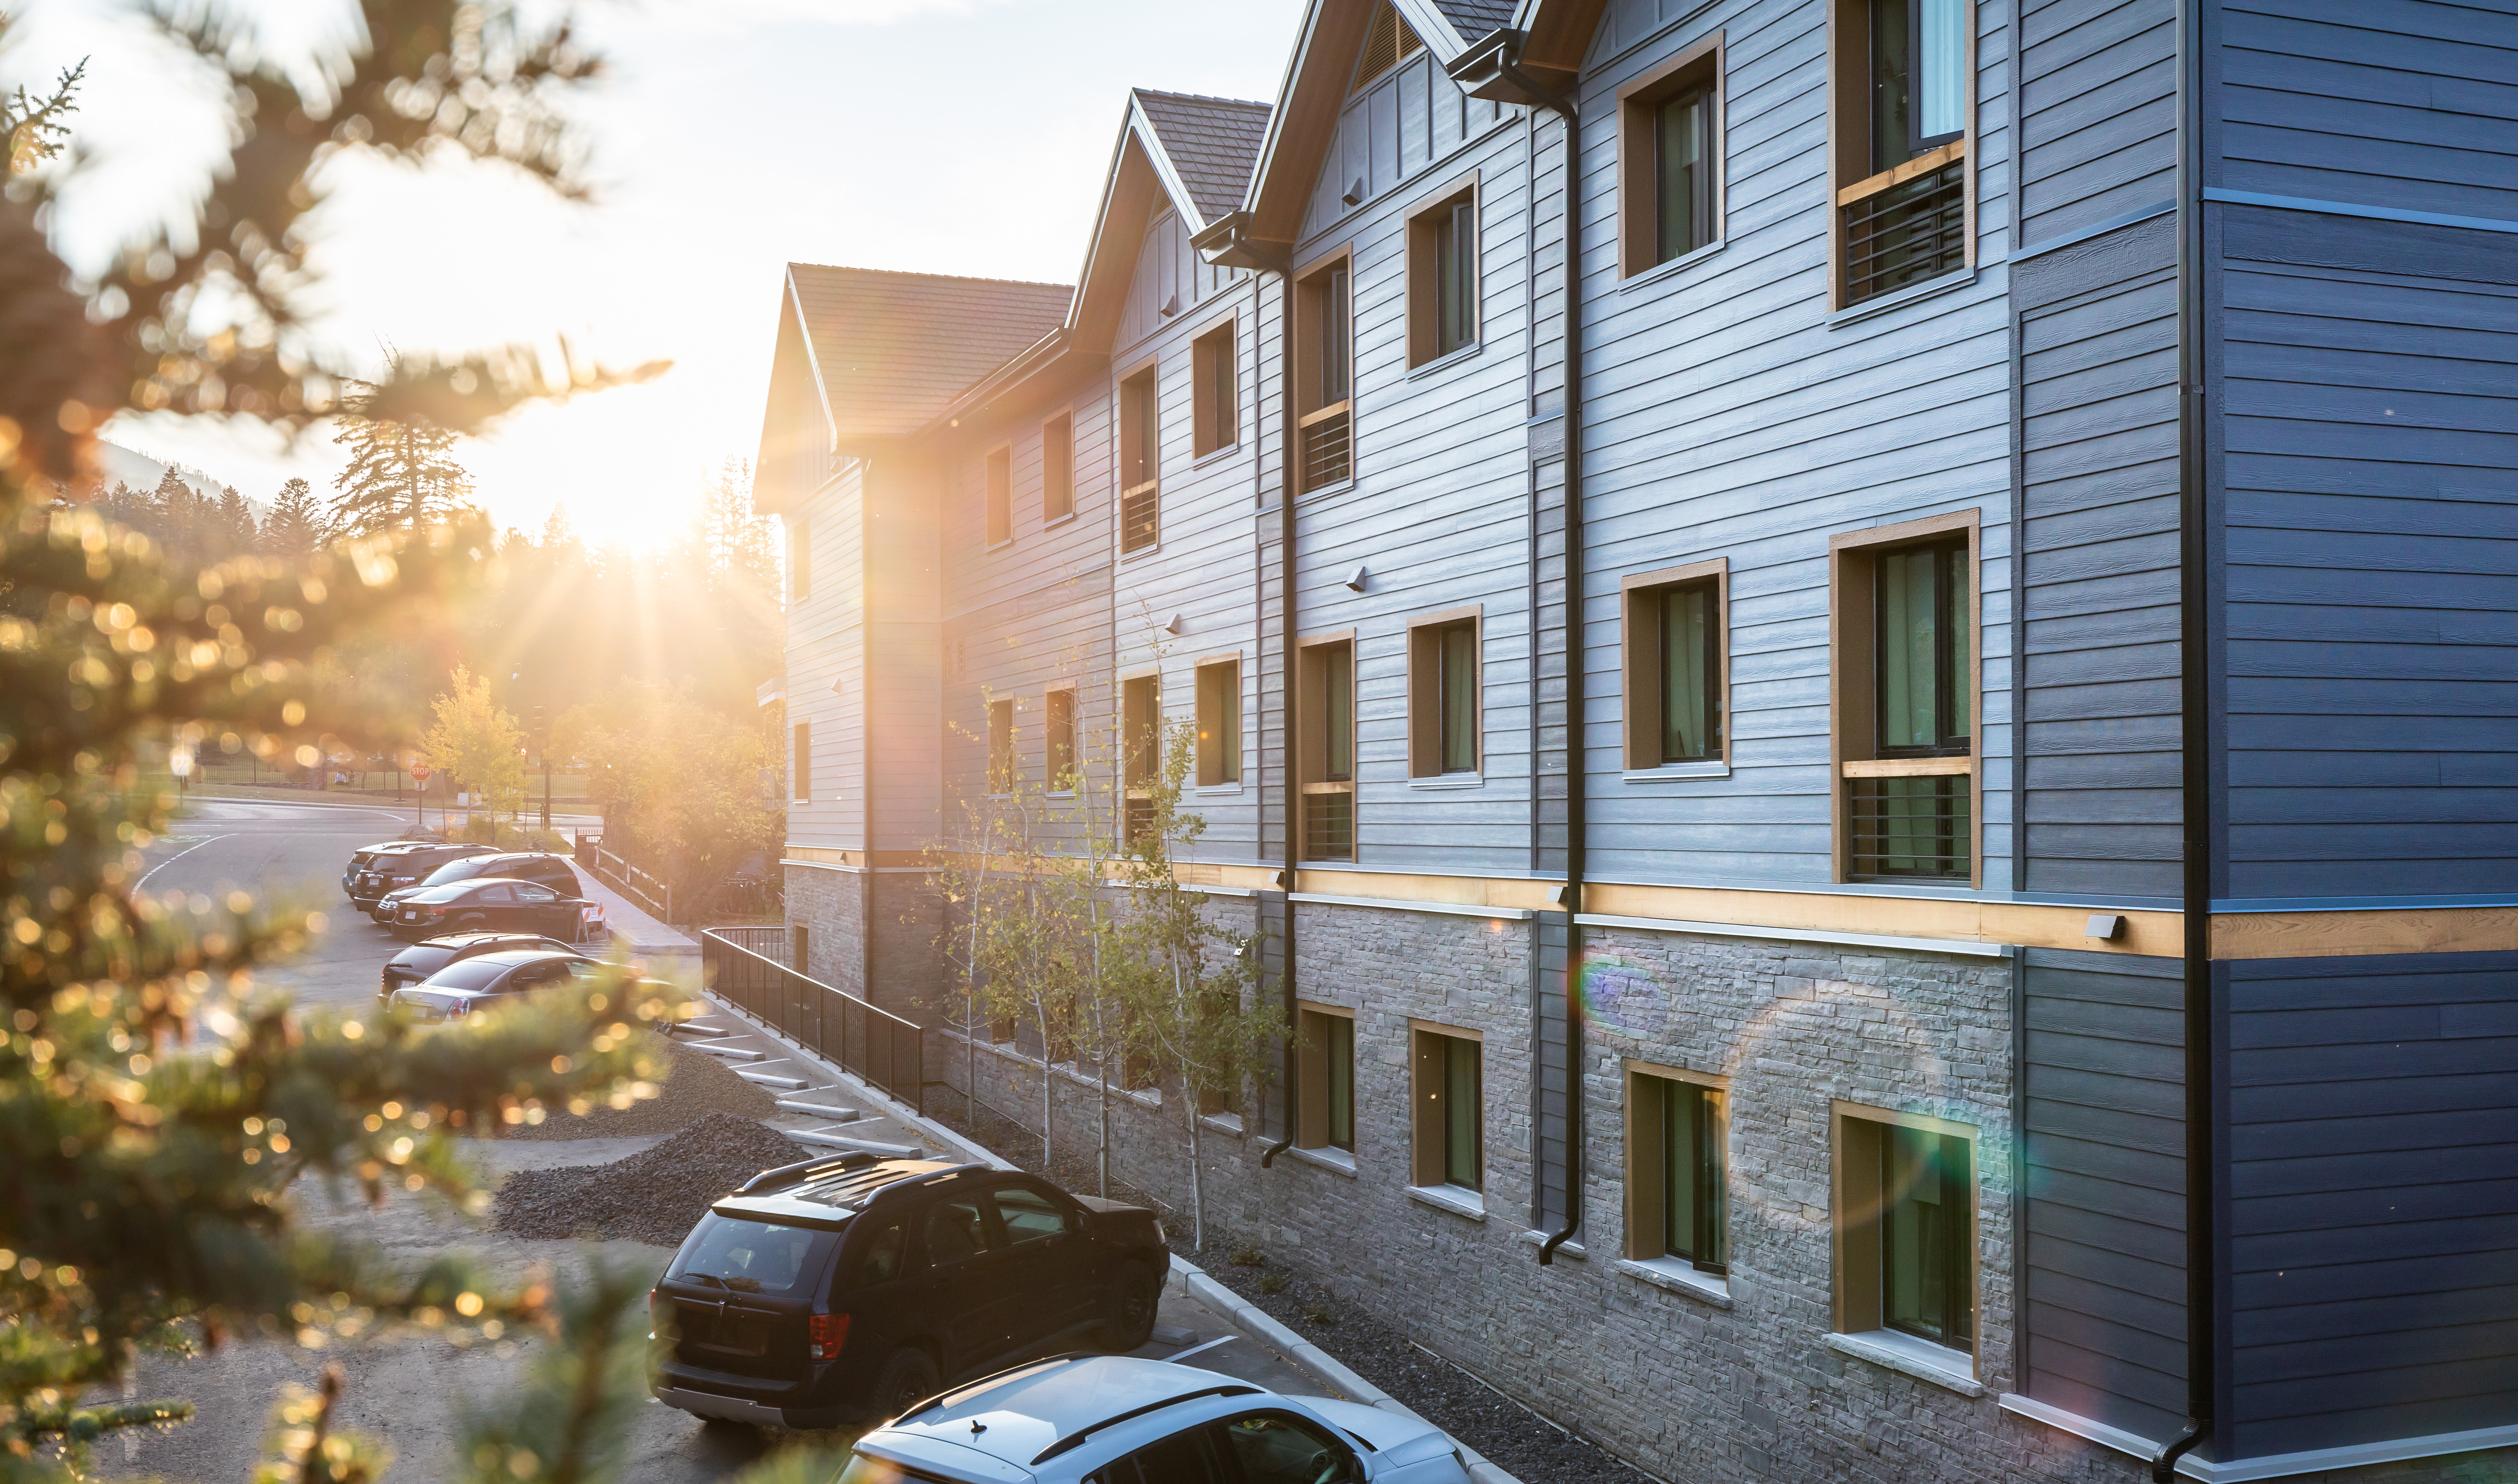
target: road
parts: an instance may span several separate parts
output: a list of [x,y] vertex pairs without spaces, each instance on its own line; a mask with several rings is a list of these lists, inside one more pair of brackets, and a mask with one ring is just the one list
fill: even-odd
[[[227,1482],[249,1476],[273,1403],[288,1383],[312,1384],[328,1361],[345,1370],[342,1425],[383,1437],[401,1459],[391,1477],[408,1480],[450,1477],[461,1412],[469,1399],[493,1400],[513,1386],[532,1355],[514,1342],[458,1348],[438,1337],[340,1342],[319,1352],[277,1341],[239,1343],[191,1359],[146,1358],[122,1395],[132,1400],[184,1398],[198,1408],[194,1421],[159,1432],[130,1430],[100,1441],[96,1464],[105,1475]],[[325,912],[329,927],[302,956],[260,973],[259,985],[289,992],[302,1003],[370,1007],[378,968],[399,943],[349,906],[338,888],[341,869],[354,848],[393,837],[405,818],[391,809],[290,802],[196,800],[177,834],[152,845],[143,891],[223,895],[237,888]],[[302,1221],[376,1244],[389,1259],[415,1265],[452,1244],[467,1248],[511,1280],[543,1266],[567,1278],[594,1259],[661,1270],[669,1249],[622,1240],[595,1244],[523,1239],[470,1225],[398,1193],[381,1208],[336,1204],[319,1189],[300,1187],[295,1196]],[[622,1477],[626,1484],[718,1480],[737,1473],[779,1441],[752,1426],[714,1424],[651,1402],[638,1416]],[[638,1138],[542,1142],[500,1141],[473,1146],[485,1185],[524,1166],[607,1164],[657,1142]],[[1283,1359],[1237,1337],[1194,1362],[1278,1389],[1314,1390]],[[1162,1337],[1139,1353],[1157,1357],[1233,1332],[1218,1317],[1167,1288],[1161,1308]],[[916,1133],[873,1117],[850,1127],[876,1139],[917,1142]],[[783,1051],[767,1038],[749,1031],[738,1038],[771,1059]],[[776,1069],[827,1084],[828,1073],[787,1062]],[[817,1126],[818,1119],[785,1115],[781,1128]]]

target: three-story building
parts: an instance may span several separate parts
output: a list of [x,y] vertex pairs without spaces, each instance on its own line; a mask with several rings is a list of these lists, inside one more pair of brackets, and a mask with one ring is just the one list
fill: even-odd
[[[2159,1458],[2191,1478],[2452,1477],[2518,1438],[2518,15],[2418,0],[2260,7],[2224,0],[1309,0],[1282,92],[1271,105],[1133,93],[1075,287],[794,266],[787,277],[757,499],[790,533],[790,913],[798,967],[932,1026],[930,1064],[965,1075],[929,863],[962,801],[1025,778],[1106,777],[1154,718],[1194,719],[1199,856],[1179,869],[1266,943],[1264,983],[1299,1031],[1279,1072],[1210,1118],[1209,1219],[1324,1279],[1509,1393],[1665,1478],[2138,1478]],[[1181,1115],[1124,1097],[1121,1171],[1168,1200],[1187,1185]],[[1038,1069],[1020,1040],[977,1053],[983,1094],[1037,1109]],[[1089,1140],[1094,1095],[1079,1077],[1057,1115]]]

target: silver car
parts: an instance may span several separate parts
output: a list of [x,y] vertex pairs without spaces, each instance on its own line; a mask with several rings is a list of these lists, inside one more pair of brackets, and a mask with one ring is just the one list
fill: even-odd
[[1348,1402],[1281,1395],[1214,1372],[1143,1358],[1065,1357],[1025,1366],[942,1394],[860,1438],[837,1484],[1470,1484],[1465,1462],[1446,1434],[1421,1420]]

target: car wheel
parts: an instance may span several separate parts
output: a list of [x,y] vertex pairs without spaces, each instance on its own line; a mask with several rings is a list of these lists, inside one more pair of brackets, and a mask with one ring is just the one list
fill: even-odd
[[890,1356],[879,1374],[874,1392],[874,1399],[883,1419],[896,1418],[918,1403],[935,1394],[940,1388],[940,1379],[934,1360],[927,1351],[916,1346],[903,1346]]
[[1113,1286],[1109,1314],[1104,1325],[1102,1335],[1106,1348],[1115,1353],[1126,1353],[1144,1346],[1150,1338],[1155,1323],[1161,1284],[1143,1262],[1131,1261],[1124,1264]]

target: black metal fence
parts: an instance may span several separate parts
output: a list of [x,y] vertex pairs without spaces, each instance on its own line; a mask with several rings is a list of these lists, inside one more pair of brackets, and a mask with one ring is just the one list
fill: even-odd
[[810,979],[752,945],[780,949],[783,928],[714,928],[700,933],[704,982],[722,998],[892,1098],[911,1105],[924,1113],[923,1027],[852,995]]
[[1967,881],[1972,873],[1971,779],[1963,774],[1845,779],[1850,845],[1848,873],[1854,881],[1871,882],[1921,879]]
[[1845,206],[1845,296],[1851,304],[1966,265],[1965,162],[1962,158],[1934,171],[1889,187]]

